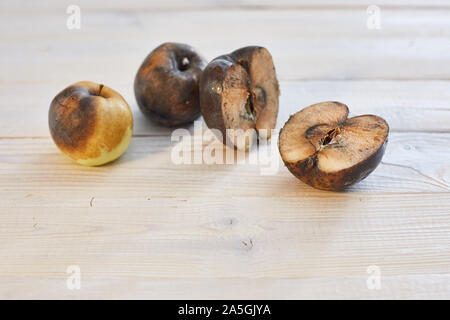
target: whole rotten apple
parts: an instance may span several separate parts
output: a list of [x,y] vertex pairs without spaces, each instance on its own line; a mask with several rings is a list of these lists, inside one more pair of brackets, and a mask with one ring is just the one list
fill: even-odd
[[78,163],[90,166],[95,166],[104,164],[114,160],[122,155],[128,147],[132,136],[133,124],[132,113],[128,104],[119,93],[106,86],[92,82],[86,81],[73,84],[62,91],[51,102],[49,113],[49,126],[51,135],[55,143],[60,150]]
[[193,121],[200,116],[199,93],[199,82],[200,76],[207,63],[205,59],[196,52],[194,48],[186,44],[176,43],[164,43],[152,51],[145,59],[139,69],[135,78],[134,89],[137,102],[142,112],[151,119],[163,125],[170,126],[174,126],[188,123]]
[[263,139],[269,139],[271,135],[271,129],[275,128],[278,112],[279,87],[274,65],[270,52],[265,47],[249,46],[237,50],[229,54],[217,57],[207,65],[200,79],[200,104],[202,114],[208,127],[220,130],[224,143],[228,136],[236,147],[240,149],[249,147],[251,140],[243,146],[236,145],[236,132],[248,133],[255,130]]
[[341,190],[367,177],[379,164],[383,156],[388,139],[389,127],[385,120],[375,115],[364,115],[348,118],[349,109],[346,105],[338,102],[322,102],[308,107],[291,116],[280,132],[279,139],[279,151],[285,164],[292,174],[304,182],[316,188],[326,190]]

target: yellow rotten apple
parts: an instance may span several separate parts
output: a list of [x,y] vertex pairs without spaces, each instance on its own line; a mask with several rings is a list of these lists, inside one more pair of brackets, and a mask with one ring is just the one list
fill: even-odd
[[49,113],[49,126],[51,135],[55,143],[60,150],[78,163],[89,166],[101,165],[115,160],[125,152],[131,140],[133,127],[133,117],[129,106],[122,96],[114,90],[106,86],[87,81],[82,81],[69,86],[58,94],[51,103]]

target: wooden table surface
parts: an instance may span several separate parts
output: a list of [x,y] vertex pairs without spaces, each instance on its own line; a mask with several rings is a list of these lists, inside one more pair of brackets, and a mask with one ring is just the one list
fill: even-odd
[[[354,0],[264,1],[181,0],[161,1],[75,1],[81,10],[81,29],[69,30],[66,25],[68,1],[1,1],[0,7],[0,298],[255,298],[450,298],[450,1],[378,0],[380,29],[367,28],[367,20],[374,16],[366,11],[371,2]],[[209,165],[205,164],[177,165],[171,161],[172,129],[162,128],[145,119],[137,107],[133,91],[133,79],[142,59],[155,47],[166,40],[193,44],[208,60],[246,45],[258,44],[269,48],[274,58],[281,89],[278,129],[291,114],[315,102],[335,100],[347,103],[353,115],[371,113],[384,117],[391,126],[389,143],[381,165],[365,180],[343,193],[318,191],[298,181],[284,168],[278,153],[272,155],[280,167],[277,174],[261,175],[261,164]],[[127,152],[119,160],[102,167],[82,167],[60,154],[49,135],[47,116],[50,101],[62,88],[82,79],[106,84],[120,92],[132,107],[135,123],[134,136]],[[71,290],[67,287],[68,266],[79,266],[82,288]],[[369,285],[377,274],[381,287]]]

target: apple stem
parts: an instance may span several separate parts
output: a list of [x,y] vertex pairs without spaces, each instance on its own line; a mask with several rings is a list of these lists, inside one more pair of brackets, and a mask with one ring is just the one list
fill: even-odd
[[99,86],[99,90],[98,95],[100,96],[102,90],[104,86],[105,85],[101,84]]

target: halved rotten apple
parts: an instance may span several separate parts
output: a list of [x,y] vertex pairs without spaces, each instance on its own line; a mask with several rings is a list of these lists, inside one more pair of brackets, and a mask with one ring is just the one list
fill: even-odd
[[[227,137],[238,149],[248,149],[250,142],[246,139],[238,139],[246,136],[250,138],[255,129],[259,136],[265,139],[270,139],[271,129],[275,128],[278,111],[279,88],[271,53],[264,47],[252,46],[239,49],[229,54],[218,57],[210,62],[202,74],[200,81],[200,102],[201,112],[209,129],[219,129],[225,144]],[[246,141],[245,145],[239,145],[239,141]]]
[[375,115],[364,115],[348,118],[349,109],[346,105],[338,102],[322,102],[308,107],[291,116],[280,132],[279,139],[279,148],[282,159],[291,173],[304,182],[316,188],[326,190],[341,190],[367,177],[379,164],[383,156],[388,138],[389,127],[385,120]]

